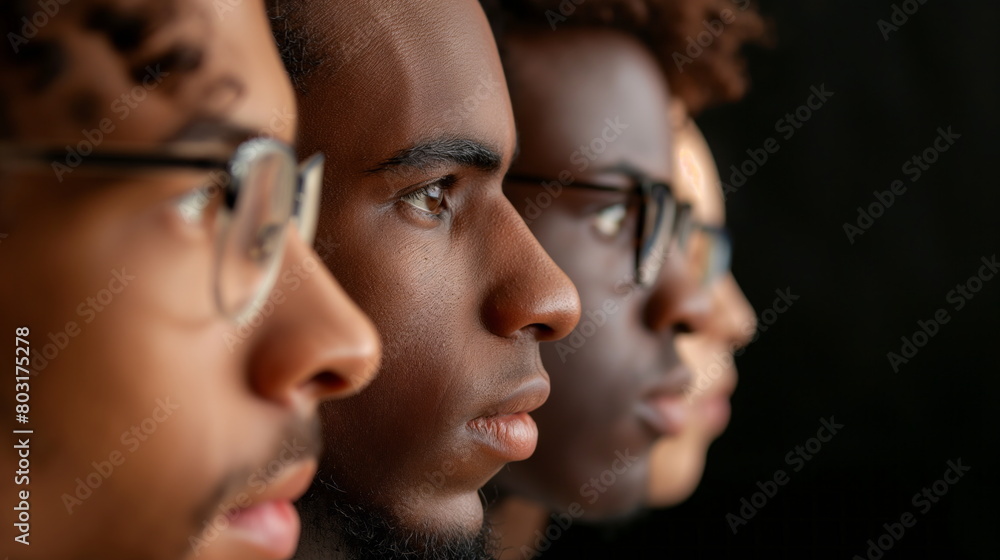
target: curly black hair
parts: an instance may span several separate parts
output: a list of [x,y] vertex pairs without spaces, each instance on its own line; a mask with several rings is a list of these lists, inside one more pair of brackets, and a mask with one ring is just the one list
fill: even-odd
[[318,69],[323,66],[327,59],[320,48],[308,19],[309,2],[302,0],[266,0],[265,5],[279,53],[294,86],[300,93],[304,92],[306,79]]
[[505,30],[515,28],[551,31],[570,26],[593,26],[614,28],[637,37],[650,48],[660,62],[674,93],[683,99],[689,111],[695,114],[708,107],[741,99],[749,88],[749,79],[742,47],[749,44],[770,45],[773,34],[768,21],[763,18],[752,0],[503,0],[483,0],[482,4],[490,17],[502,53]]

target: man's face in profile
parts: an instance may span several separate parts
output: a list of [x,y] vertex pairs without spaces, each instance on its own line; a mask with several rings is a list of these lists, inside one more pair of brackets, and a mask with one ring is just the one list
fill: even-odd
[[[365,1],[348,3],[314,2],[287,22],[313,35],[322,64],[302,81],[303,153],[323,149],[330,157],[319,230],[338,242],[327,263],[377,325],[386,350],[378,379],[357,398],[322,409],[329,450],[321,467],[320,480],[303,507],[317,528],[329,527],[331,510],[340,510],[342,519],[356,518],[358,510],[374,511],[400,535],[422,555],[433,545],[477,532],[484,516],[478,490],[506,463],[530,456],[538,435],[528,413],[542,404],[549,392],[548,378],[539,360],[538,341],[562,338],[578,320],[579,304],[575,289],[539,246],[503,193],[501,181],[515,150],[515,136],[508,93],[490,30],[477,1],[402,3]],[[322,529],[304,539],[327,540],[331,531]],[[356,532],[363,541],[373,532],[363,525]]]
[[[253,0],[218,9],[208,0],[68,2],[25,42],[0,54],[0,140],[5,145],[0,166],[0,310],[0,330],[9,342],[22,332],[30,353],[31,378],[16,390],[30,394],[26,423],[5,420],[5,429],[30,429],[24,454],[3,453],[2,470],[9,474],[30,463],[17,489],[27,493],[30,546],[15,545],[17,558],[141,559],[290,557],[298,539],[298,519],[291,503],[310,484],[319,444],[315,414],[319,400],[352,393],[369,382],[379,347],[370,326],[291,227],[278,236],[283,253],[276,260],[277,281],[266,302],[237,321],[220,310],[213,284],[232,288],[231,278],[220,279],[219,234],[242,215],[241,205],[229,211],[208,170],[192,167],[103,169],[94,161],[111,152],[160,155],[197,141],[196,155],[230,154],[248,137],[267,136],[288,144],[295,137],[297,113],[292,91],[272,43],[262,3]],[[33,165],[8,149],[54,149],[55,160]],[[0,13],[6,31],[20,29],[23,15],[8,4]],[[3,402],[15,403],[14,382],[0,388]],[[25,515],[7,508],[2,518],[8,528]],[[267,208],[266,197],[246,201]]]

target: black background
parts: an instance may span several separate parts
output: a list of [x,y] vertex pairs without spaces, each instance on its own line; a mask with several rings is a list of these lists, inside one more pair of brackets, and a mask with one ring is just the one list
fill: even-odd
[[[928,1],[886,40],[876,22],[891,19],[893,2],[764,0],[761,9],[776,22],[777,48],[749,53],[754,89],[741,103],[709,110],[698,119],[713,149],[725,183],[730,183],[730,165],[740,165],[771,136],[782,146],[746,183],[728,196],[729,223],[735,240],[734,272],[759,313],[772,305],[774,290],[788,288],[801,298],[752,344],[738,361],[741,377],[729,430],[711,449],[703,483],[687,504],[649,514],[623,528],[574,527],[557,541],[547,558],[867,558],[868,543],[909,510],[918,521],[882,558],[1000,559],[1000,493],[998,489],[998,303],[1000,275],[958,312],[945,295],[979,271],[981,257],[1000,255],[998,208],[1000,32],[997,3]],[[943,307],[952,320],[895,373],[886,356]],[[851,245],[843,228],[897,178],[908,190]],[[781,468],[791,479],[734,535],[725,519]],[[947,461],[959,459],[972,469],[925,515],[913,506],[911,497],[943,476]],[[832,416],[845,427],[797,473],[785,462],[785,455],[817,433],[821,419]],[[962,137],[915,182],[902,171],[903,163],[932,145],[939,127],[950,127]],[[835,93],[789,140],[775,130],[776,121],[806,102],[813,85]]]

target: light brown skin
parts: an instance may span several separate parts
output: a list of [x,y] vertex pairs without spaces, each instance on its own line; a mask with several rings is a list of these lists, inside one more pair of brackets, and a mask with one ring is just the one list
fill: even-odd
[[[532,500],[551,510],[564,511],[575,503],[582,505],[584,519],[604,520],[632,512],[646,501],[650,451],[661,434],[644,423],[637,411],[654,387],[670,386],[680,402],[690,375],[679,361],[674,341],[676,332],[702,329],[709,303],[690,277],[682,252],[672,251],[651,289],[638,288],[630,281],[634,266],[634,216],[627,217],[623,231],[610,238],[596,230],[595,217],[600,210],[625,201],[621,196],[567,188],[530,224],[533,232],[578,288],[585,312],[603,308],[603,302],[613,300],[620,308],[572,354],[558,344],[542,345],[543,362],[554,380],[552,396],[537,415],[541,437],[534,457],[513,465],[496,478],[499,485],[515,496]],[[520,32],[508,37],[506,65],[521,139],[521,153],[511,172],[556,178],[563,169],[572,172],[577,180],[615,185],[627,180],[603,170],[626,162],[656,180],[671,181],[677,177],[671,160],[672,138],[669,115],[670,91],[652,55],[635,38],[610,30],[580,28],[550,33]],[[629,127],[583,170],[570,155],[602,133],[606,118],[618,118]],[[617,450],[639,458],[601,492],[591,480],[614,466]],[[523,212],[541,189],[539,185],[508,182],[507,194]],[[692,195],[674,188],[677,199],[690,201]]]
[[[548,379],[538,354],[538,342],[563,338],[579,318],[579,300],[573,286],[541,248],[502,191],[502,178],[514,153],[515,135],[507,88],[488,24],[477,2],[464,0],[450,3],[357,2],[349,4],[313,3],[312,16],[328,34],[336,72],[321,69],[304,83],[307,94],[301,97],[303,153],[322,148],[329,156],[320,233],[334,237],[340,246],[327,263],[378,327],[386,349],[378,380],[356,399],[323,408],[329,450],[322,465],[353,499],[386,511],[408,528],[429,531],[476,531],[484,516],[477,492],[505,462],[473,439],[467,424],[519,389],[531,387],[536,395],[548,393]],[[385,159],[420,143],[440,139],[470,139],[499,154],[499,164],[486,170],[451,160],[372,173]],[[437,217],[418,207],[432,203],[421,194],[405,198],[425,184],[451,176],[442,214]],[[455,470],[428,496],[416,490],[449,464]]]
[[[706,454],[709,446],[724,430],[729,420],[728,402],[737,382],[737,372],[731,357],[734,351],[748,344],[756,328],[756,315],[730,271],[708,288],[713,303],[710,318],[702,333],[678,336],[677,344],[682,357],[695,373],[692,383],[694,389],[689,391],[692,413],[688,427],[677,438],[663,438],[653,448],[649,486],[649,504],[656,507],[673,506],[687,499],[696,489],[704,471]],[[679,179],[693,195],[695,215],[705,224],[720,226],[726,221],[721,182],[711,153],[695,122],[687,114],[682,104],[674,106],[676,138],[676,160]]]
[[[230,352],[223,338],[238,326],[218,312],[212,292],[212,266],[216,252],[212,224],[182,221],[176,201],[207,180],[207,172],[135,172],[113,178],[79,167],[60,184],[46,165],[36,171],[19,170],[0,177],[0,231],[9,234],[0,247],[0,330],[10,343],[17,327],[29,326],[32,357],[40,355],[51,333],[63,333],[67,321],[75,321],[82,331],[31,380],[31,546],[15,545],[17,558],[175,559],[193,556],[188,538],[203,537],[203,523],[242,492],[254,499],[267,497],[248,483],[248,475],[278,458],[284,442],[294,436],[305,445],[320,400],[351,395],[371,380],[378,357],[378,342],[372,326],[321,266],[294,290],[285,285],[286,300]],[[4,88],[15,119],[15,138],[26,142],[75,143],[103,117],[118,125],[105,144],[158,147],[184,123],[212,118],[291,142],[295,134],[295,100],[273,45],[260,1],[242,2],[220,20],[208,0],[177,1],[175,18],[154,17],[159,27],[138,50],[124,53],[114,50],[104,34],[81,28],[80,20],[97,2],[71,2],[33,41],[57,40],[68,47],[67,69],[41,92],[27,91],[27,76],[4,65]],[[122,121],[111,109],[113,101],[135,85],[125,70],[141,61],[152,60],[180,41],[203,50],[202,64],[189,72],[175,71]],[[122,452],[125,461],[69,515],[61,499],[114,451]],[[79,304],[108,286],[114,270],[124,269],[136,278],[88,323],[78,312]],[[201,550],[199,558],[259,558],[261,554],[228,529]],[[267,493],[310,470],[314,450],[303,453],[269,480]],[[282,273],[318,256],[290,231]],[[133,452],[122,440],[122,433],[156,415],[164,419]],[[95,113],[90,121],[77,120],[68,109],[83,91],[92,96]],[[292,119],[279,130],[269,129],[274,110],[291,112]],[[127,2],[131,10],[158,12],[164,3]],[[15,454],[4,452],[0,466],[6,474],[17,470]],[[0,401],[14,403],[14,380],[0,386]],[[168,416],[155,412],[159,398],[179,407]],[[212,133],[204,140],[233,148],[229,138]],[[14,512],[7,506],[2,517],[9,539]],[[4,420],[4,430],[23,428],[10,414]]]

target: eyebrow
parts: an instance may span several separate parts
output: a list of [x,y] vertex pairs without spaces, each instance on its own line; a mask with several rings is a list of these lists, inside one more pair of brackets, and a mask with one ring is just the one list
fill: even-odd
[[211,117],[197,116],[186,123],[175,132],[163,140],[165,144],[189,142],[196,142],[215,141],[235,146],[251,138],[260,136],[260,132],[246,126],[217,118]]
[[439,165],[451,163],[487,171],[495,171],[501,168],[504,159],[499,151],[485,143],[469,139],[442,138],[423,142],[416,145],[399,151],[366,172],[378,173],[396,170],[402,168],[410,168],[425,170]]

